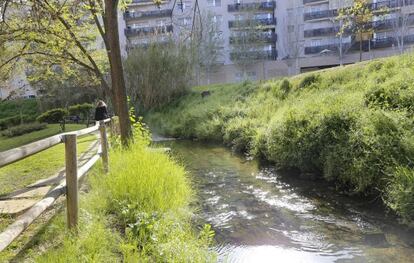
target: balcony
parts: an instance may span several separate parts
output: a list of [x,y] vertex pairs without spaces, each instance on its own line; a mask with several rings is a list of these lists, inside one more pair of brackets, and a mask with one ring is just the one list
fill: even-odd
[[153,3],[153,0],[132,0],[131,3],[132,4],[146,4]]
[[268,26],[275,26],[277,22],[276,19],[277,18],[267,18],[263,19],[245,20],[237,20],[229,21],[229,28],[238,28],[249,27]]
[[230,54],[230,58],[232,61],[249,60],[277,60],[277,58],[278,54],[276,49],[272,48],[272,50],[265,51],[263,50],[252,51],[242,52],[231,52]]
[[244,41],[247,43],[257,43],[261,42],[266,43],[275,43],[277,40],[277,34],[273,32],[271,33],[262,32],[255,35],[250,38],[241,36],[233,36],[229,38],[229,43],[232,44],[236,44]]
[[339,32],[339,28],[337,27],[330,27],[328,28],[323,28],[307,30],[304,31],[304,37],[313,37],[328,36],[337,34]]
[[174,31],[173,30],[173,26],[172,25],[169,25],[165,26],[157,26],[151,27],[133,28],[129,28],[125,29],[125,34],[127,37],[136,36],[144,36],[156,34],[163,34]]
[[314,11],[314,12],[305,13],[304,15],[304,19],[305,21],[319,19],[325,19],[338,16],[338,12],[339,11],[331,9],[333,10]]
[[327,2],[330,0],[303,0],[303,4],[305,5],[310,3],[321,2]]
[[145,11],[139,12],[134,12],[126,11],[124,14],[124,19],[128,21],[131,20],[143,18],[149,18],[164,17],[171,16],[172,14],[172,9],[164,9],[162,10]]
[[403,6],[414,5],[414,0],[384,0],[386,1],[382,1],[374,3],[369,4],[370,8],[373,10],[379,10],[385,8],[389,9],[401,7]]
[[276,7],[276,2],[274,1],[268,1],[270,2],[252,3],[240,3],[232,4],[228,5],[228,12],[240,12],[252,10],[269,10],[271,11],[275,9]]
[[338,45],[336,44],[328,44],[326,45],[315,46],[309,47],[305,47],[305,55],[316,54],[317,54],[324,50],[328,50],[336,52],[338,49]]

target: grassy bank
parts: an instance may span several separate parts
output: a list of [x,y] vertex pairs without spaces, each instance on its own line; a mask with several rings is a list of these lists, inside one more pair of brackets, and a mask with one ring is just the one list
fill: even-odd
[[129,150],[114,150],[110,156],[110,174],[103,175],[100,164],[88,175],[87,192],[81,195],[80,222],[77,234],[71,233],[66,230],[64,212],[54,218],[27,248],[14,259],[18,262],[25,260],[39,262],[209,262],[215,260],[214,255],[208,249],[213,236],[208,226],[199,231],[195,230],[191,223],[192,213],[188,206],[193,200],[193,195],[188,178],[183,168],[166,155],[162,153],[147,150],[148,141],[141,138],[136,140]]
[[[151,112],[147,116],[147,121],[162,134],[181,137],[221,141],[238,151],[246,152],[256,157],[266,159],[273,162],[280,168],[297,168],[304,174],[317,174],[354,193],[380,195],[386,205],[404,218],[407,222],[414,221],[414,172],[413,168],[414,152],[414,57],[408,56],[396,57],[313,73],[303,74],[292,78],[255,83],[246,82],[238,85],[219,85],[195,88],[190,94],[171,104]],[[200,93],[203,89],[211,91],[211,96],[202,99]]]

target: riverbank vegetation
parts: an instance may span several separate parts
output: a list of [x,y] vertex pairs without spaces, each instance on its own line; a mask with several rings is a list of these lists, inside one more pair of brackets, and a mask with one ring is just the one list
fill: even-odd
[[[274,162],[278,168],[297,168],[305,175],[319,175],[325,179],[334,182],[341,188],[346,188],[351,193],[379,195],[387,206],[398,214],[407,222],[414,222],[414,172],[413,168],[414,152],[414,59],[411,54],[312,73],[304,74],[287,79],[272,80],[258,83],[245,82],[240,84],[216,85],[195,88],[190,94],[163,107],[148,113],[147,120],[154,129],[163,134],[178,137],[220,141],[238,151]],[[203,98],[200,92],[209,90],[211,95]]]
[[112,151],[110,157],[110,171],[109,175],[104,175],[100,165],[94,168],[88,176],[86,185],[87,191],[81,195],[79,228],[76,233],[68,232],[65,225],[65,212],[58,214],[32,242],[32,247],[26,248],[23,253],[19,253],[18,261],[24,258],[37,262],[190,262],[209,262],[215,260],[215,254],[208,249],[214,235],[208,225],[197,231],[192,224],[192,213],[189,205],[193,200],[194,194],[185,170],[165,154],[160,151],[148,151],[149,138],[137,135],[133,144],[128,150],[117,149]]

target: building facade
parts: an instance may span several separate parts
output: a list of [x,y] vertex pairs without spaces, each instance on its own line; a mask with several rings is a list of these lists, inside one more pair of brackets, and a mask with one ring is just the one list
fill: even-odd
[[22,72],[15,72],[16,74],[10,79],[6,81],[0,81],[0,101],[3,100],[21,98],[34,98],[37,96],[37,92],[33,89],[27,80],[25,74]]
[[[351,5],[353,0],[207,0],[189,0],[165,1],[158,7],[153,4],[152,0],[133,0],[120,19],[121,43],[125,55],[135,47],[149,44],[153,41],[165,41],[170,37],[181,40],[188,39],[198,18],[204,14],[211,14],[212,22],[217,23],[220,36],[223,40],[222,57],[212,73],[210,82],[235,82],[247,79],[257,80],[297,74],[303,72],[326,68],[359,61],[359,49],[361,40],[363,50],[362,59],[365,60],[398,54],[409,49],[414,42],[414,0],[372,0],[370,6],[374,14],[372,24],[373,32],[361,39],[349,33],[338,34],[342,22],[337,18],[339,9]],[[200,80],[201,84],[206,84],[205,80]]]

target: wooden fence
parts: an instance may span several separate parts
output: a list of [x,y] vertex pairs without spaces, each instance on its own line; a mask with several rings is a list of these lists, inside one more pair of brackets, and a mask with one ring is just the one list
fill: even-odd
[[[96,124],[95,126],[74,132],[64,133],[34,142],[21,147],[2,152],[0,152],[0,168],[23,159],[61,143],[65,143],[65,174],[66,180],[57,186],[47,194],[39,201],[28,210],[20,216],[0,234],[0,252],[4,250],[12,242],[38,217],[49,207],[54,203],[59,196],[66,193],[67,209],[67,223],[69,228],[75,228],[78,222],[78,183],[102,156],[103,167],[106,174],[109,170],[108,159],[108,143],[106,127],[107,124],[115,125],[111,119],[107,119]],[[98,152],[85,163],[82,167],[78,168],[77,151],[77,137],[92,133],[99,130],[100,134],[100,143]]]

